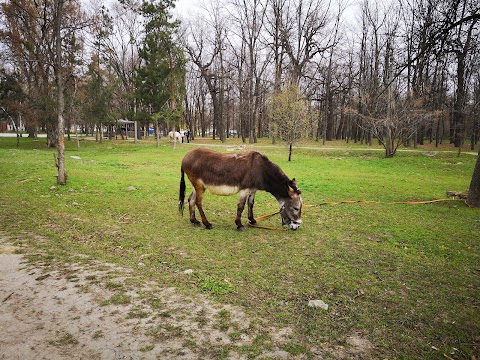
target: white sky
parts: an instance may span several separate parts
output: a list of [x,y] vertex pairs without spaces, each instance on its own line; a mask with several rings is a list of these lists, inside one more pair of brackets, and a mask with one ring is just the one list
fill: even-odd
[[202,0],[176,0],[175,3],[175,8],[173,11],[174,14],[179,16],[181,18],[185,18],[185,19],[192,15],[193,15],[194,12],[198,12],[199,9],[200,11],[201,5],[201,1],[204,1]]

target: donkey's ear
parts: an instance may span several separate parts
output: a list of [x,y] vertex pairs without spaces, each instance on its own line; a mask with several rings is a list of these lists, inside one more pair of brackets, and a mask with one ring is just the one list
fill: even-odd
[[297,191],[295,187],[294,189],[293,187],[289,185],[288,188],[288,192],[290,197],[292,198],[296,192]]
[[292,195],[296,193],[300,195],[301,191],[302,190],[298,189],[296,180],[294,177],[289,183],[289,192],[290,196],[294,196]]

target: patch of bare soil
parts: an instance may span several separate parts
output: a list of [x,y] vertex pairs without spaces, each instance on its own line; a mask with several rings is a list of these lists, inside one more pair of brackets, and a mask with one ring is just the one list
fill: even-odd
[[[29,263],[22,254],[27,249],[8,245],[8,238],[0,235],[0,359],[49,359],[242,359],[250,358],[267,359],[305,359],[307,354],[293,355],[285,351],[283,345],[292,341],[290,329],[267,328],[259,319],[253,321],[240,309],[233,306],[214,304],[203,296],[187,297],[178,293],[174,288],[163,288],[157,284],[131,281],[135,277],[128,270],[114,265],[90,261],[80,264],[53,265],[45,263]],[[312,349],[309,355],[318,358],[324,358],[322,351]],[[343,350],[336,353],[344,358]],[[259,346],[259,338],[263,339]]]

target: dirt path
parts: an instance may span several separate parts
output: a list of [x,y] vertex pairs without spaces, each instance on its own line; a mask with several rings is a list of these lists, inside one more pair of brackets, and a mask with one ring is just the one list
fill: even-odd
[[82,264],[51,265],[43,263],[29,264],[21,253],[26,249],[5,244],[5,239],[0,236],[0,330],[0,359],[158,359],[215,359],[219,358],[240,359],[253,355],[258,358],[290,359],[288,352],[281,350],[281,343],[288,340],[288,332],[269,329],[268,351],[255,346],[254,340],[259,334],[252,326],[251,320],[240,310],[231,306],[213,304],[203,297],[187,298],[178,294],[174,288],[162,288],[152,283],[141,287],[125,285],[131,277],[128,270],[97,262]]

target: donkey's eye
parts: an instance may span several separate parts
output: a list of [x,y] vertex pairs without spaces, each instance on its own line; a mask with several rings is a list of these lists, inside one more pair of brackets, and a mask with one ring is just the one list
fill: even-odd
[[299,208],[296,207],[292,207],[292,210],[297,211],[299,211]]

